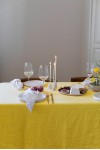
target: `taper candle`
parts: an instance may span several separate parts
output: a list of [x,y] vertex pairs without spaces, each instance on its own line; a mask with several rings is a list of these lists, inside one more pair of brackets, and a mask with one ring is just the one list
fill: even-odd
[[54,63],[53,74],[53,82],[55,82],[55,61]]
[[50,66],[50,83],[51,81],[51,62],[49,62]]
[[56,73],[57,61],[57,56],[55,56],[55,83],[56,81]]

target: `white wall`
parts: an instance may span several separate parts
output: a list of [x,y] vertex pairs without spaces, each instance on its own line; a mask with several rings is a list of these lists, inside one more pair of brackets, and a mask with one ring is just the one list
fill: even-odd
[[86,63],[89,62],[90,58],[90,46],[91,30],[91,23],[92,7],[92,0],[83,0],[82,3],[83,10],[82,15],[82,46],[81,50],[82,48],[81,55],[81,63],[82,61],[81,74],[82,76],[86,76]]
[[83,32],[83,28],[82,23],[84,7],[82,0],[0,0],[0,77],[1,81],[9,81],[16,78],[24,77],[23,70],[25,61],[31,61],[33,65],[34,69],[34,76],[37,76],[38,72],[38,68],[40,64],[46,64],[50,61],[54,62],[54,55],[56,54],[58,58],[57,73],[57,80],[61,81],[65,81],[70,80],[70,76],[77,76],[81,75],[81,67],[82,63],[81,56]]

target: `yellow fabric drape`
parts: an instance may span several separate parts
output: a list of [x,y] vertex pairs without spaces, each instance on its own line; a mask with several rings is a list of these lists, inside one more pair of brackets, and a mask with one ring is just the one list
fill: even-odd
[[[36,103],[32,112],[31,114],[24,103],[2,104],[0,104],[0,148],[100,148],[100,102],[96,101],[92,98],[94,93],[92,91],[88,91],[85,95],[74,97],[76,96],[71,96],[61,95],[57,91],[53,92],[54,95],[54,99],[55,103],[53,104],[48,104],[46,100],[40,103]],[[8,101],[12,95],[13,101],[17,101],[18,90],[11,92],[13,87],[10,87],[9,83],[4,83],[6,84],[0,84],[0,91],[1,89],[0,98],[0,102],[4,100],[5,102],[7,99],[7,94],[8,96]],[[58,83],[58,87],[65,85],[65,83]],[[3,90],[7,88],[8,86],[9,88],[6,92]],[[15,100],[14,100],[13,93],[15,96]],[[68,85],[73,83],[66,83]],[[5,92],[6,96],[3,96]]]

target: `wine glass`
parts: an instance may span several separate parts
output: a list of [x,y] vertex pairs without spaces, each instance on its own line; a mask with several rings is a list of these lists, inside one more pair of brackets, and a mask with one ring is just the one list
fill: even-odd
[[86,67],[87,73],[88,78],[91,78],[93,74],[94,64],[92,63],[87,63],[87,69]]
[[46,79],[47,79],[49,75],[48,66],[46,65],[43,67],[41,64],[39,68],[39,73],[38,74],[39,78],[43,81],[43,85]]
[[32,63],[28,62],[25,62],[24,69],[24,73],[28,78],[28,82],[29,80],[29,79],[33,74],[33,70]]

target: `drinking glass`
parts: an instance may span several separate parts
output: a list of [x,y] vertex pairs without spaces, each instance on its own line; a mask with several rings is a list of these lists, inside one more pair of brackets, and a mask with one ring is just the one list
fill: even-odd
[[32,63],[30,62],[25,62],[24,69],[24,76],[25,74],[28,78],[28,82],[29,80],[29,79],[33,74],[33,70]]
[[43,81],[43,85],[46,79],[47,79],[49,75],[48,66],[46,65],[43,67],[41,64],[39,68],[39,73],[38,74],[39,78]]
[[87,69],[86,67],[87,73],[87,75],[89,78],[92,77],[93,73],[94,65],[93,63],[87,63]]

